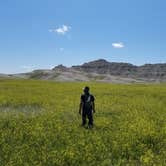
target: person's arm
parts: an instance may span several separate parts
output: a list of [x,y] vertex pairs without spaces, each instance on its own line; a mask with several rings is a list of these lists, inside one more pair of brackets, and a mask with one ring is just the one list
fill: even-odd
[[91,96],[92,108],[94,114],[96,112],[95,107],[95,99],[93,95]]
[[83,104],[82,97],[80,100],[79,110],[79,114],[83,113],[82,112]]
[[96,112],[95,107],[95,102],[93,100],[92,105],[92,109],[94,113]]

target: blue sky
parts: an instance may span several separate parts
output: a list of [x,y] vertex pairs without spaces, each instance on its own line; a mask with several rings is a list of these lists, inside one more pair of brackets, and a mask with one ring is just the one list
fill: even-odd
[[59,64],[63,64],[69,66],[79,64],[100,58],[115,62],[127,62],[139,65],[147,63],[166,63],[166,0],[0,0],[0,73],[13,73],[30,71],[34,69],[45,68],[50,68]]

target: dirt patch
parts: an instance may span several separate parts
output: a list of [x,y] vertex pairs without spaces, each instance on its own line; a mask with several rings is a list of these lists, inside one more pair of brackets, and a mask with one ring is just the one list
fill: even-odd
[[0,112],[8,112],[15,111],[28,113],[29,112],[38,112],[43,110],[44,109],[40,106],[35,104],[30,104],[32,105],[20,105],[16,106],[10,105],[0,105]]

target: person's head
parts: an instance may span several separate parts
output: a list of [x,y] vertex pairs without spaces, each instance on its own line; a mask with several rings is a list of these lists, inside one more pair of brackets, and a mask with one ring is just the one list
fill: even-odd
[[85,94],[88,94],[90,89],[88,86],[85,86],[83,90]]

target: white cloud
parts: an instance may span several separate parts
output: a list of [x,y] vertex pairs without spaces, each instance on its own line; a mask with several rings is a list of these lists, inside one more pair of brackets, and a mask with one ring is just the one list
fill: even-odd
[[33,66],[23,65],[25,66],[20,66],[21,70],[24,72],[29,72],[35,70],[35,67]]
[[120,42],[116,42],[118,43],[112,43],[112,47],[117,48],[124,48],[125,47],[124,43]]
[[66,25],[62,25],[61,27],[54,29],[49,29],[49,32],[54,32],[60,35],[64,35],[68,32],[70,32],[68,31],[72,28],[71,27]]
[[62,52],[64,51],[64,48],[62,47],[58,49]]

